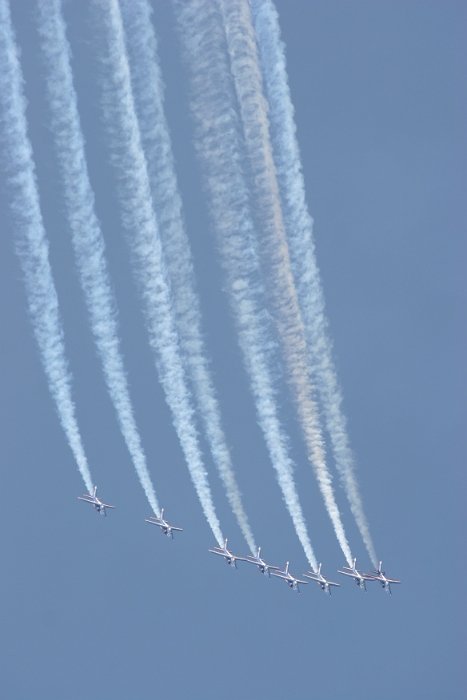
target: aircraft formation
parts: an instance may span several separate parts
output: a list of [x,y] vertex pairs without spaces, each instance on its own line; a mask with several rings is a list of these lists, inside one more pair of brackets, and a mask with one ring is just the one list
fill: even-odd
[[[364,592],[368,581],[376,580],[389,595],[393,581],[379,567],[366,574],[357,570],[336,500],[326,453],[328,446],[373,568],[377,559],[358,488],[327,325],[296,137],[279,25],[271,0],[218,0],[219,12],[213,13],[207,2],[174,3],[192,85],[191,110],[195,127],[193,134],[209,204],[209,209],[243,365],[268,455],[293,525],[311,570],[298,580],[288,570],[267,564],[256,545],[236,480],[204,336],[201,303],[172,152],[170,131],[165,121],[163,88],[150,5],[147,0],[96,3],[94,22],[103,41],[96,46],[97,85],[104,96],[101,104],[107,156],[115,175],[121,224],[131,249],[133,273],[139,287],[148,338],[159,379],[190,477],[217,546],[210,550],[236,569],[238,560],[254,564],[267,578],[281,578],[295,592],[312,579],[328,594],[337,583],[326,580],[314,556],[299,495],[276,385],[279,363],[302,436],[306,454],[347,566],[339,573],[353,579]],[[87,165],[85,133],[82,129],[64,16],[59,1],[40,9],[37,17],[50,121],[69,230],[90,326],[123,438],[153,514],[147,520],[171,540],[180,529],[167,522],[159,506],[135,416],[119,338],[117,312],[103,232],[94,205],[95,195]],[[100,516],[115,507],[98,499],[78,424],[45,223],[42,216],[33,145],[29,140],[20,46],[16,42],[8,0],[0,0],[0,139],[8,144],[5,171],[19,256],[24,275],[29,310],[45,374],[66,437],[88,493],[78,498],[92,505]],[[234,514],[251,553],[240,558],[228,550],[214,504],[198,432],[198,413],[209,449]],[[231,37],[251,37],[240,44]]]
[[[300,594],[299,584],[305,585],[310,582],[295,578],[289,571],[289,561],[283,571],[277,566],[269,564],[261,557],[261,547],[259,547],[256,556],[250,555],[244,557],[233,554],[228,548],[228,540],[226,539],[223,547],[215,546],[210,552],[223,557],[224,561],[233,569],[237,569],[237,562],[242,561],[254,564],[262,574],[271,579],[272,576],[283,579],[290,588]],[[400,580],[388,578],[382,568],[382,560],[377,570],[373,570],[369,573],[362,573],[356,567],[356,557],[351,567],[343,566],[343,570],[337,570],[340,574],[351,577],[359,587],[366,592],[366,581],[378,581],[383,589],[391,596],[391,584],[400,584]],[[331,586],[340,587],[340,584],[329,580],[321,573],[322,564],[320,563],[316,572],[312,570],[302,576],[318,583],[319,587],[329,596],[331,596]],[[182,528],[171,525],[164,518],[164,509],[162,509],[159,517],[152,516],[144,521],[157,525],[164,535],[173,540],[173,531],[183,531]],[[115,506],[104,503],[97,497],[97,487],[94,487],[93,494],[85,494],[77,498],[91,504],[100,515],[106,517],[106,508],[115,508]]]

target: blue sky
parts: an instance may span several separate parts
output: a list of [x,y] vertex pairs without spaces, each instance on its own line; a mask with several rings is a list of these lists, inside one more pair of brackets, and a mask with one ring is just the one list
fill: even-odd
[[[118,506],[105,521],[76,499],[84,489],[52,404],[31,330],[3,179],[0,192],[1,244],[1,439],[4,479],[0,509],[3,564],[0,582],[2,643],[1,680],[4,695],[12,700],[96,697],[235,698],[302,696],[417,699],[465,697],[465,536],[465,289],[466,155],[465,6],[456,2],[278,2],[306,183],[335,354],[363,500],[378,555],[390,574],[403,581],[390,598],[373,584],[365,595],[345,580],[330,600],[313,584],[297,596],[281,582],[264,580],[252,566],[233,572],[206,551],[215,544],[192,487],[150,353],[139,298],[132,281],[129,252],[121,230],[115,184],[102,125],[95,61],[99,30],[91,25],[88,3],[66,2],[65,11],[89,167],[118,306],[122,343],[137,420],[157,494],[170,519],[185,529],[172,544],[143,521],[151,514],[119,431],[92,339],[74,262],[48,120],[33,1],[13,0],[12,15],[22,53],[29,126],[53,271],[59,295],[78,417],[93,476],[104,498]],[[183,66],[170,2],[154,2],[169,124],[202,305],[206,339],[228,439],[253,531],[267,558],[301,576],[308,566],[285,509],[258,425],[231,317],[195,153],[188,103],[188,76]],[[313,546],[327,574],[335,581],[343,560],[307,460],[286,390],[280,399],[296,465],[296,479]],[[203,442],[217,513],[234,552],[247,551]],[[363,570],[371,567],[341,488],[336,494],[351,545]]]

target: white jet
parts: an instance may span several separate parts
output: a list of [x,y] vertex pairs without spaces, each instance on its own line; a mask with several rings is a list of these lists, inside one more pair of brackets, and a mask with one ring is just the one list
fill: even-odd
[[309,574],[304,574],[305,577],[317,582],[322,590],[326,592],[327,595],[331,596],[331,586],[335,586],[339,587],[340,584],[327,580],[321,573],[321,568],[322,564],[320,562],[317,572],[315,572],[312,570],[307,573]]
[[173,540],[174,539],[173,534],[174,531],[183,531],[182,528],[171,526],[164,518],[164,509],[162,509],[159,517],[154,516],[150,516],[150,518],[145,520],[150,523],[157,525],[162,530],[163,534],[169,537]]
[[271,571],[272,575],[283,579],[291,589],[295,590],[298,594],[300,592],[298,584],[308,584],[308,581],[299,580],[292,576],[289,572],[289,562],[287,562],[285,570],[277,570]]
[[233,568],[238,569],[236,564],[237,560],[243,560],[243,558],[235,556],[234,554],[227,549],[227,544],[228,540],[226,539],[223,547],[214,547],[214,549],[208,551],[218,555],[223,556],[223,557],[227,564]]
[[96,494],[97,490],[97,486],[95,485],[93,495],[89,494],[86,494],[81,497],[77,498],[86,502],[91,503],[98,513],[106,517],[106,508],[110,508],[114,509],[116,506],[104,503],[98,498]]
[[371,570],[370,574],[372,575],[373,580],[379,581],[380,584],[385,591],[390,595],[392,595],[390,584],[398,584],[402,582],[399,580],[388,579],[385,574],[382,570],[382,561],[380,561],[378,570]]
[[249,562],[255,564],[261,573],[271,579],[272,570],[278,570],[280,567],[270,565],[265,562],[260,556],[261,549],[259,546],[258,551],[256,556],[248,555],[247,558],[242,558],[243,561]]
[[356,568],[356,559],[354,559],[352,567],[344,566],[343,568],[347,571],[338,570],[338,572],[344,575],[352,577],[353,579],[360,588],[366,592],[366,580],[374,580],[373,576],[359,572]]

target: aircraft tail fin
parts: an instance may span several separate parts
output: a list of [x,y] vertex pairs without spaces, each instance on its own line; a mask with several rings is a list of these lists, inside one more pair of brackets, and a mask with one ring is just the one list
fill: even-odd
[[285,574],[288,574],[289,564],[289,562],[286,563]]
[[97,491],[97,486],[94,486],[94,488],[93,495],[95,499]]
[[260,558],[261,548],[262,547],[258,547],[257,557],[258,559]]
[[318,567],[317,574],[320,575],[321,569],[322,564],[320,563]]
[[378,573],[381,574],[382,572],[382,561],[379,562]]

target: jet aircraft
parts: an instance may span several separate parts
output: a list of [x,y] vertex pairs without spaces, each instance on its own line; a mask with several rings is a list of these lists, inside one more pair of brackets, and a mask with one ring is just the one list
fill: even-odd
[[304,581],[294,578],[289,572],[289,562],[287,562],[285,570],[277,570],[271,571],[271,575],[282,578],[287,584],[290,588],[294,590],[298,593],[300,593],[298,584],[308,584],[308,581]]
[[226,539],[223,547],[214,547],[210,552],[223,556],[223,557],[227,564],[233,568],[237,569],[236,561],[243,558],[236,556],[231,552],[227,549],[227,544],[228,540]]
[[93,495],[89,494],[85,494],[84,496],[77,498],[86,502],[91,503],[98,513],[106,517],[106,508],[110,508],[114,509],[115,506],[103,503],[96,495],[97,489],[95,485]]
[[258,551],[256,556],[248,555],[247,558],[242,558],[243,561],[249,562],[255,564],[261,573],[271,579],[272,570],[277,570],[280,568],[276,566],[269,565],[260,557],[261,549],[259,546]]
[[159,517],[152,516],[148,519],[144,519],[148,522],[157,525],[163,533],[165,535],[169,537],[173,540],[174,539],[173,534],[174,531],[182,531],[182,528],[171,526],[164,518],[164,509],[162,509]]
[[379,582],[383,589],[390,595],[392,595],[390,584],[397,584],[402,582],[398,580],[388,579],[385,574],[382,570],[382,561],[380,561],[378,570],[371,570],[370,574],[371,573],[373,580],[379,581]]
[[338,570],[339,573],[352,577],[353,579],[360,588],[366,592],[366,580],[374,580],[373,576],[359,572],[356,568],[356,559],[354,559],[352,567],[344,566],[343,568],[347,570],[347,571]]
[[312,570],[307,573],[309,574],[304,574],[305,577],[317,582],[322,590],[326,592],[327,595],[331,596],[331,586],[340,586],[340,584],[333,582],[327,580],[321,573],[321,568],[322,564],[320,562],[317,572],[315,572]]

